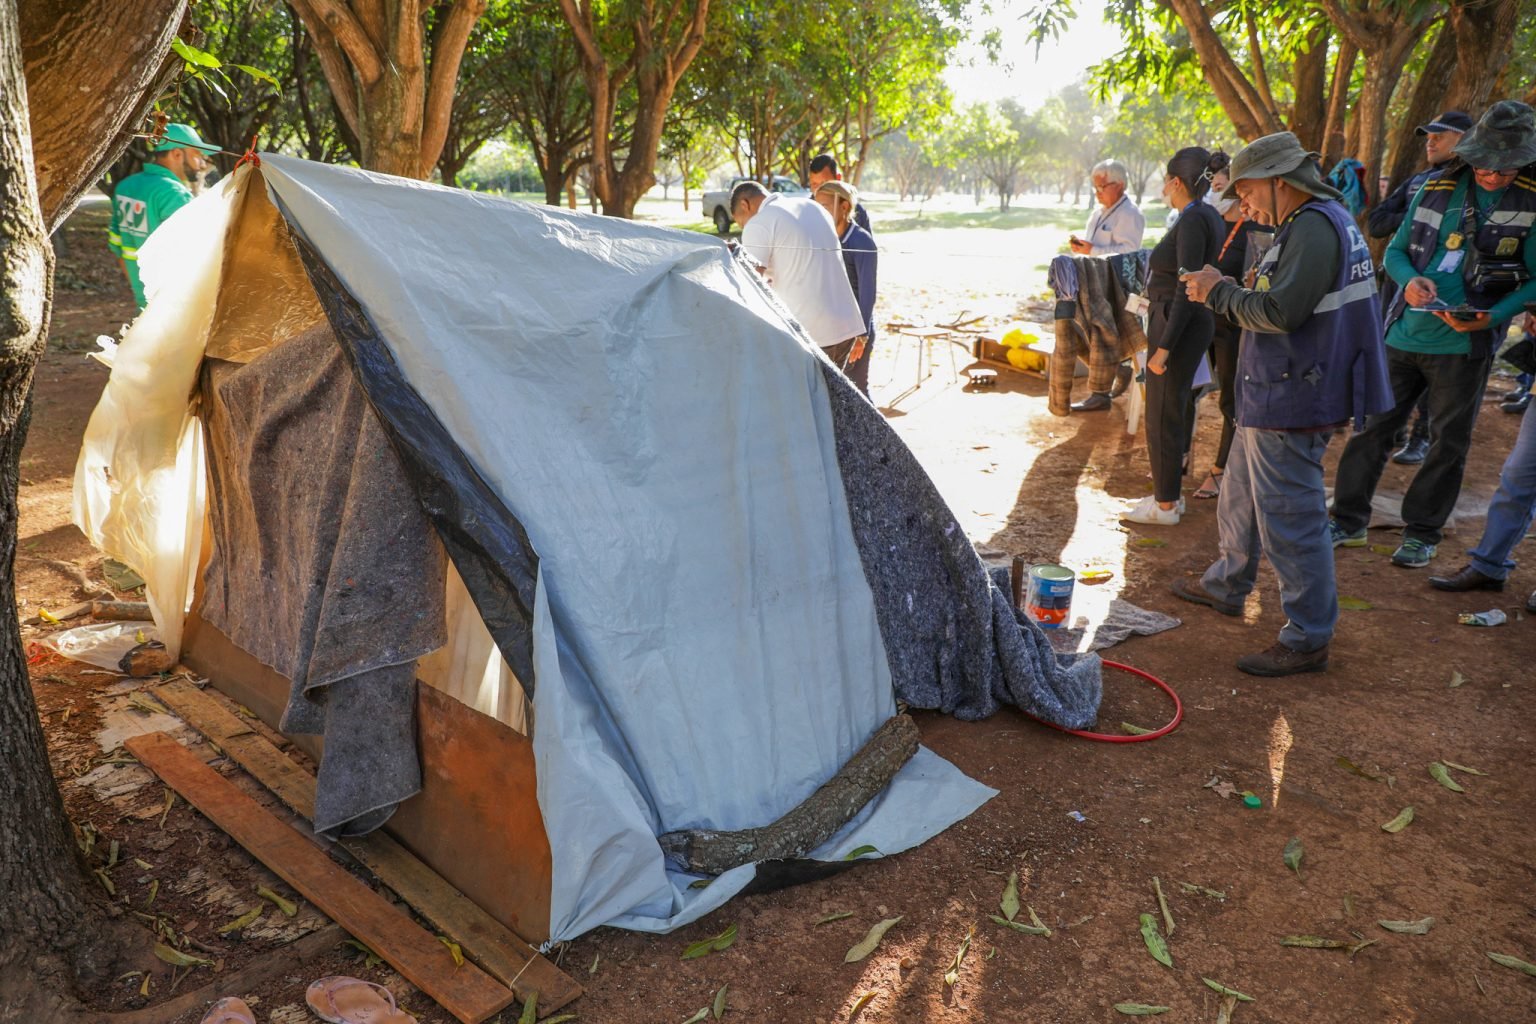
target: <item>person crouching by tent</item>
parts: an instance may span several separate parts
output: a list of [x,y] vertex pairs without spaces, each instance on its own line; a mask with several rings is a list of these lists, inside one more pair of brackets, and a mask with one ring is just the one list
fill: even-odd
[[865,326],[866,343],[860,356],[851,360],[844,371],[865,396],[869,396],[868,380],[874,334],[874,308],[876,293],[878,255],[872,235],[854,220],[854,211],[858,208],[857,189],[839,180],[827,180],[817,187],[813,198],[831,214],[842,248],[843,262]]
[[841,246],[830,217],[813,199],[770,193],[757,181],[738,183],[730,197],[730,214],[742,228],[742,247],[760,266],[775,295],[812,340],[837,367],[844,369],[861,355],[864,347],[864,325],[841,259]]
[[1366,241],[1334,189],[1323,182],[1314,160],[1293,134],[1284,131],[1255,140],[1232,160],[1227,194],[1235,194],[1265,222],[1277,225],[1277,237],[1258,264],[1253,289],[1241,287],[1212,265],[1181,276],[1190,297],[1242,325],[1236,392],[1237,431],[1218,502],[1219,556],[1199,581],[1175,579],[1171,588],[1179,598],[1241,617],[1247,594],[1254,588],[1260,555],[1267,555],[1279,580],[1286,622],[1273,647],[1238,659],[1238,669],[1261,677],[1323,671],[1339,613],[1324,483],[1323,455],[1334,430],[1352,419],[1358,429],[1368,417],[1392,407],[1374,268]]

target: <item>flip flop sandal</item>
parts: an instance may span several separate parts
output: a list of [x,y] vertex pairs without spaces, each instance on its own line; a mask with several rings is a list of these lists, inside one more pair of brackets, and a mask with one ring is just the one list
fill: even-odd
[[254,1013],[242,999],[234,997],[225,997],[212,1006],[199,1024],[257,1024]]
[[1219,497],[1221,476],[1225,474],[1213,474],[1208,474],[1205,482],[1192,494],[1195,499],[1213,499]]
[[399,1010],[391,992],[383,986],[355,978],[340,976],[329,976],[311,983],[306,993],[306,1002],[315,1014],[331,1024],[418,1024],[416,1017]]

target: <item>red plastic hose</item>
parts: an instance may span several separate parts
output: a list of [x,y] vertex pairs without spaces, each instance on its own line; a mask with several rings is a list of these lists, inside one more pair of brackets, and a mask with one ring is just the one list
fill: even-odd
[[1173,702],[1174,714],[1170,722],[1148,733],[1136,735],[1103,734],[1083,730],[1067,729],[1031,715],[1030,717],[1053,729],[1075,736],[1096,741],[1116,743],[1131,743],[1155,740],[1173,731],[1181,723],[1183,715],[1182,703],[1174,690],[1162,680],[1142,670],[1117,662],[1103,660],[1102,665],[1135,675],[1152,683],[1166,693]]

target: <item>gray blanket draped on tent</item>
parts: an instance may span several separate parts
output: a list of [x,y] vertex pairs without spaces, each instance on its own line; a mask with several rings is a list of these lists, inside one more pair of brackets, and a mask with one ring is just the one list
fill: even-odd
[[416,659],[445,643],[444,600],[445,555],[329,326],[313,329],[243,365],[210,360],[205,365],[203,397],[211,476],[210,517],[215,545],[204,576],[203,616],[231,640],[293,682],[282,724],[284,731],[325,735],[325,749],[317,780],[315,829],[328,834],[366,832],[385,822],[397,803],[421,789],[414,724]]
[[873,592],[897,696],[913,707],[942,710],[964,720],[984,719],[1005,703],[1067,728],[1084,728],[1095,720],[1101,697],[1101,663],[1096,655],[1057,654],[1042,630],[1013,608],[1007,585],[999,586],[911,450],[842,373],[829,364],[822,366],[830,394],[839,465],[865,575]]

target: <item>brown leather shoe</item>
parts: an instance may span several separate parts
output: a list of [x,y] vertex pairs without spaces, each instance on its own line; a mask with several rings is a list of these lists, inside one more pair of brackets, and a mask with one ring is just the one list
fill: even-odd
[[1179,577],[1170,584],[1170,588],[1175,595],[1187,601],[1209,607],[1225,615],[1239,617],[1244,613],[1244,602],[1234,603],[1220,600],[1207,592],[1200,581]]
[[1470,565],[1467,565],[1450,576],[1430,576],[1428,582],[1433,588],[1444,591],[1459,592],[1478,590],[1485,590],[1501,592],[1505,589],[1505,581],[1485,574]]
[[1270,648],[1262,652],[1243,656],[1236,663],[1237,668],[1248,674],[1267,677],[1278,677],[1310,672],[1326,671],[1328,664],[1328,645],[1311,652],[1295,651],[1278,642]]

